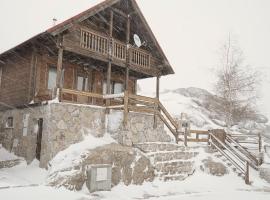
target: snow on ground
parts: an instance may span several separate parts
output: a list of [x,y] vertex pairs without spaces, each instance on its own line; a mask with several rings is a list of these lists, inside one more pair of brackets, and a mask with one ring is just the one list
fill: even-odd
[[[270,187],[262,181],[258,180],[251,186],[244,184],[244,181],[233,173],[231,173],[222,177],[216,177],[199,171],[184,181],[172,181],[168,182],[156,181],[138,186],[134,185],[128,186],[121,184],[113,188],[112,191],[106,192],[97,192],[90,194],[85,186],[81,192],[75,192],[69,191],[63,188],[54,188],[43,185],[24,187],[0,188],[0,193],[1,199],[18,200],[16,199],[39,200],[57,199],[74,200],[125,200],[138,199],[161,200],[177,200],[181,199],[190,200],[217,200],[239,199],[252,200],[268,200],[270,196]],[[45,176],[40,175],[46,175],[46,171],[41,170],[37,166],[38,162],[36,162],[28,167],[17,166],[10,169],[4,170],[19,183],[31,183],[44,180]],[[0,178],[0,184],[3,185],[3,180]],[[1,174],[0,177],[2,177],[3,169],[0,169]],[[11,185],[13,184],[13,180],[9,179]]]
[[[6,187],[13,186],[11,187],[18,186],[23,186],[36,184],[40,184],[44,183],[45,180],[47,175],[47,171],[44,169],[39,168],[39,161],[35,160],[29,165],[24,161],[18,165],[14,167],[10,168],[0,169],[0,188],[2,187]],[[1,195],[1,191],[0,189],[0,193]]]
[[19,158],[15,155],[13,154],[15,153],[8,152],[5,148],[4,149],[0,143],[0,161],[13,160],[18,159]]
[[93,136],[90,134],[86,136],[85,136],[84,140],[81,142],[71,145],[66,149],[60,152],[54,157],[52,161],[50,161],[51,168],[50,169],[50,173],[51,173],[64,169],[71,168],[81,162],[81,157],[85,154],[89,152],[89,150],[94,149],[100,146],[113,143],[116,141],[114,140],[113,140],[109,134],[105,134],[102,138],[98,138]]

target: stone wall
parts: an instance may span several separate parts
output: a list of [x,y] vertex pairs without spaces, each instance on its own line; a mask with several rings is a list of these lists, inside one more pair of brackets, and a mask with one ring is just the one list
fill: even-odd
[[117,144],[109,144],[89,151],[82,156],[78,156],[79,162],[75,159],[74,163],[76,163],[71,170],[70,166],[64,166],[51,174],[50,172],[47,180],[47,184],[51,186],[57,187],[61,187],[63,186],[71,190],[81,190],[86,180],[86,172],[87,166],[95,164],[107,164],[112,166],[112,186],[115,186],[122,182],[126,185],[134,184],[139,185],[147,181],[151,182],[155,177],[155,171],[152,165],[150,160],[144,154],[138,150],[134,148],[121,145]]
[[[32,107],[21,109],[14,109],[0,112],[0,121],[1,125],[0,134],[0,141],[6,149],[13,152],[17,155],[23,157],[30,163],[36,156],[37,138],[38,124],[37,126],[38,119],[43,118],[43,126],[41,148],[41,158],[40,167],[46,167],[48,162],[60,151],[63,150],[69,146],[82,140],[83,135],[91,134],[98,137],[104,135],[105,131],[105,110],[101,108],[60,103],[53,103],[51,104],[36,107]],[[13,117],[14,123],[13,128],[6,128],[5,125],[7,117]],[[23,119],[26,114],[29,115],[26,132],[24,129]]]
[[115,139],[121,144],[130,146],[133,144],[148,142],[169,142],[173,139],[166,132],[164,128],[164,123],[157,116],[157,128],[154,128],[154,116],[152,115],[132,112],[128,113],[128,122],[126,127],[124,127],[122,122],[123,116],[123,112],[119,111],[112,111],[108,117],[108,123],[107,130],[113,137]]
[[[82,140],[84,135],[91,134],[97,137],[101,137],[107,132],[111,134],[120,144],[131,146],[132,144],[148,142],[170,142],[171,139],[164,129],[164,123],[157,117],[157,128],[153,129],[154,119],[153,115],[142,114],[138,113],[128,113],[128,123],[126,128],[123,127],[122,118],[123,120],[123,112],[112,111],[109,115],[106,116],[104,108],[100,107],[62,103],[51,103],[46,105],[36,106],[20,109],[14,109],[0,112],[0,122],[1,126],[0,133],[0,141],[6,149],[13,152],[17,155],[23,157],[30,163],[36,156],[38,124],[38,119],[43,118],[43,123],[41,149],[41,154],[40,167],[47,167],[48,162],[60,151],[64,150],[69,146]],[[14,121],[14,128],[6,128],[5,123],[8,117],[13,117]],[[27,114],[28,121],[25,126],[24,119]]]

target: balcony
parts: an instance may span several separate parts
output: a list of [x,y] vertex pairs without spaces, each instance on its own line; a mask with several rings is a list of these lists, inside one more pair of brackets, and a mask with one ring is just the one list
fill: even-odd
[[[124,43],[115,39],[110,40],[108,37],[104,36],[101,34],[96,32],[83,29],[81,29],[80,46],[82,48],[89,51],[100,54],[100,55],[107,56],[109,57],[111,54],[112,59],[118,61],[123,62],[127,62],[134,66],[141,67],[145,69],[150,69],[152,61],[153,62],[154,61],[149,53],[141,49],[136,48],[132,47],[128,48],[128,52],[127,49],[127,45]],[[110,41],[111,43],[112,48],[110,50]]]

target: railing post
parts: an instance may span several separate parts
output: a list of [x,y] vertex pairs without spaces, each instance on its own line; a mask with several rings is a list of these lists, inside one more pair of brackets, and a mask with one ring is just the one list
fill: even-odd
[[210,146],[210,131],[208,131],[208,139],[207,137],[208,141],[208,146]]
[[187,148],[187,127],[185,127],[184,136],[184,144]]
[[249,164],[247,160],[246,162],[246,168],[245,181],[246,184],[250,184],[249,179]]
[[258,137],[259,142],[258,140],[259,146],[259,153],[261,153],[262,146],[262,142],[261,135],[259,132]]
[[129,100],[128,96],[128,92],[129,91],[125,90],[124,95],[124,111],[123,122],[124,128],[127,128],[128,114],[128,100]]

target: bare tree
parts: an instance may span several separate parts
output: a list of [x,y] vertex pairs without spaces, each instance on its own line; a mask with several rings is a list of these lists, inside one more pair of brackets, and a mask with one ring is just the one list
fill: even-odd
[[228,127],[231,127],[235,123],[247,119],[254,118],[256,111],[257,88],[259,81],[258,76],[258,72],[252,71],[248,66],[244,64],[243,52],[229,36],[227,41],[222,47],[220,53],[220,63],[217,72],[217,81],[215,86],[215,90],[217,94],[223,100],[219,107],[220,112],[224,115],[225,121]]

